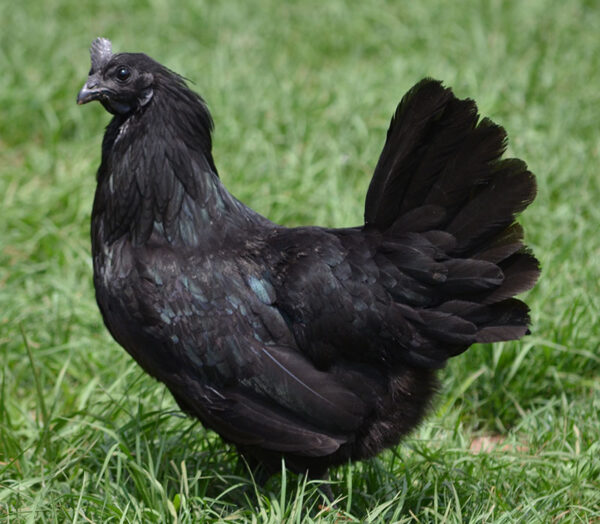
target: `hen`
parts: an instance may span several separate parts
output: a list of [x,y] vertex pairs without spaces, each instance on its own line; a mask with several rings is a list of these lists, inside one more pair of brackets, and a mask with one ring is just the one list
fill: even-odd
[[269,221],[233,197],[221,183],[211,153],[212,120],[203,100],[188,88],[182,78],[142,53],[113,54],[109,40],[98,38],[92,43],[90,76],[76,99],[80,105],[97,99],[114,116],[105,131],[92,216],[92,251],[97,301],[109,331],[145,370],[168,387],[181,408],[236,446],[254,467],[261,465],[269,473],[279,470],[282,456],[291,470],[322,478],[330,466],[370,457],[400,441],[424,416],[436,387],[435,371],[474,343],[514,340],[528,333],[529,308],[513,296],[533,287],[539,273],[538,262],[523,244],[523,231],[514,219],[536,196],[535,178],[520,159],[500,159],[507,141],[503,128],[479,117],[474,101],[456,99],[451,90],[430,79],[422,80],[405,95],[394,114],[367,196],[363,226],[340,229],[313,227],[287,228]]

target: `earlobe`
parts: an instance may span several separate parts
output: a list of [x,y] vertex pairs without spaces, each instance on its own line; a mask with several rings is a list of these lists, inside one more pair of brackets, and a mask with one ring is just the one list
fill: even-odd
[[141,95],[139,99],[140,103],[140,106],[145,106],[151,99],[153,95],[153,89],[150,87],[143,90]]
[[142,76],[143,81],[143,85],[148,86],[143,89],[139,98],[140,106],[145,106],[151,99],[153,95],[153,91],[152,86],[154,79],[153,75],[150,73],[144,73]]

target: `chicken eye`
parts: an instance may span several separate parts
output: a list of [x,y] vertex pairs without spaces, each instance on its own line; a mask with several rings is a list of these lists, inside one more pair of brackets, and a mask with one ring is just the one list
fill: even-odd
[[116,76],[117,80],[121,81],[121,82],[125,81],[129,78],[131,73],[129,69],[125,67],[120,67],[117,71]]

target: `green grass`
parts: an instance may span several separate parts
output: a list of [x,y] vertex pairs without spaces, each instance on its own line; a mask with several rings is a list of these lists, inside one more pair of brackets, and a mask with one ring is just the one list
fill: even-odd
[[[600,178],[598,174],[600,147],[600,13],[596,2],[580,0],[374,2],[191,1],[185,6],[162,0],[99,3],[86,0],[23,1],[0,4],[0,369],[0,517],[9,522],[305,522],[583,522],[600,520]],[[166,389],[145,375],[106,333],[94,301],[88,233],[95,172],[107,115],[98,104],[77,108],[74,99],[89,70],[88,45],[99,34],[111,38],[116,50],[142,50],[189,78],[208,101],[216,123],[215,157],[223,179],[233,193],[270,218],[286,224],[355,225],[361,221],[364,195],[392,113],[401,95],[423,75],[443,79],[460,97],[475,97],[482,112],[505,126],[511,138],[510,154],[524,158],[538,177],[539,197],[523,216],[527,239],[544,266],[540,283],[526,298],[532,307],[533,334],[520,342],[474,347],[442,371],[443,388],[430,418],[404,444],[374,460],[332,470],[332,487],[338,499],[337,510],[323,510],[317,486],[287,473],[258,489],[232,450],[198,424],[181,416]],[[474,453],[472,444],[493,437],[502,442],[490,452]]]

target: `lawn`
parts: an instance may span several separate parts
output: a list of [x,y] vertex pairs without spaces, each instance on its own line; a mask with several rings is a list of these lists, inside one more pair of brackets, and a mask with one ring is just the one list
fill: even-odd
[[[0,517],[8,522],[369,522],[584,522],[600,520],[600,132],[600,10],[595,0],[369,2],[189,1],[187,5],[166,1],[24,0],[0,4]],[[147,376],[107,334],[96,306],[91,277],[89,222],[102,134],[110,116],[98,104],[76,107],[75,98],[88,73],[90,40],[101,35],[111,38],[116,51],[143,51],[188,78],[209,103],[215,121],[214,156],[225,184],[236,196],[270,218],[286,225],[352,226],[361,222],[365,192],[391,115],[402,94],[424,75],[442,79],[461,97],[474,97],[482,112],[507,128],[511,154],[525,159],[538,178],[539,196],[522,217],[527,239],[544,267],[539,284],[526,298],[532,309],[532,334],[517,343],[475,346],[441,371],[443,386],[429,418],[403,444],[373,460],[333,469],[330,481],[338,503],[335,510],[324,508],[316,485],[286,472],[258,488],[234,452],[215,435],[181,414],[165,388]]]

